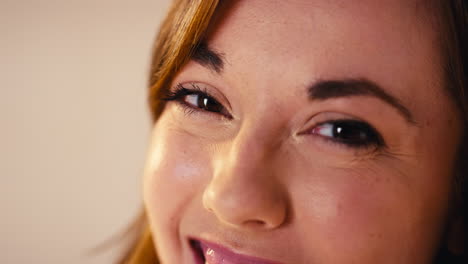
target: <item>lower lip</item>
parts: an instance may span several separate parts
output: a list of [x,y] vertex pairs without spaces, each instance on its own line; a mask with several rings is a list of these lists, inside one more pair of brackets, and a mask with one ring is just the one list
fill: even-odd
[[[195,240],[191,240],[191,245],[193,252],[195,256],[195,264],[240,264],[238,263],[246,264],[280,264],[280,263],[268,261],[260,259],[253,257],[237,254],[221,246],[203,241]],[[206,259],[204,262],[204,258]]]

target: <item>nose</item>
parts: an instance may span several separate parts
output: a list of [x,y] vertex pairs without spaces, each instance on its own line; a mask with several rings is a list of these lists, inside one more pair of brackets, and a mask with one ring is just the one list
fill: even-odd
[[203,194],[203,203],[205,208],[213,213],[221,223],[240,228],[250,227],[248,228],[273,229],[279,227],[285,222],[287,211],[287,201],[286,188],[281,183],[275,168],[282,164],[275,164],[273,157],[277,154],[272,145],[259,138],[244,133],[243,135],[238,135],[226,148],[226,153],[219,153],[215,161],[213,175]]

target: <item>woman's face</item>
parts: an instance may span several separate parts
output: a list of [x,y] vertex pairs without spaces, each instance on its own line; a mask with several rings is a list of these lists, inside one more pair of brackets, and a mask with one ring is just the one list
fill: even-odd
[[220,13],[205,42],[173,80],[164,111],[154,127],[144,180],[144,199],[159,256],[164,264],[272,263],[295,264],[355,263],[428,264],[442,242],[447,225],[456,150],[461,135],[455,107],[445,92],[441,67],[442,63],[433,15],[426,1],[391,0],[336,1],[322,0],[285,1],[244,0],[233,2]]

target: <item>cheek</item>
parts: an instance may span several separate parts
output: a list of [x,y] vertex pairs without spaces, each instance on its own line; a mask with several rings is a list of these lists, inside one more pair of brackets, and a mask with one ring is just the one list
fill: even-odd
[[[209,164],[204,157],[204,153],[193,140],[190,140],[190,136],[178,131],[172,130],[167,127],[162,119],[154,128],[152,137],[153,141],[150,147],[147,159],[143,184],[145,208],[149,218],[152,231],[158,252],[180,252],[184,243],[179,236],[179,225],[185,211],[194,202],[197,191],[201,189],[203,185],[203,177],[206,173],[206,166],[200,166],[200,164]],[[169,263],[175,263],[180,262],[171,258],[178,253],[170,255]],[[159,257],[166,259],[163,254]]]
[[[391,214],[392,204],[398,204],[397,199],[391,199],[394,195],[389,196],[386,194],[391,193],[391,184],[387,184],[387,187],[378,191],[377,183],[372,183],[369,179],[362,175],[358,176],[354,176],[349,173],[344,174],[331,170],[322,172],[328,177],[318,177],[307,184],[297,185],[298,187],[296,198],[296,204],[301,207],[296,209],[300,219],[314,222],[316,226],[326,227],[324,228],[316,228],[321,231],[323,236],[336,241],[344,236],[356,238],[363,236],[364,231],[371,234],[373,228],[380,230],[375,226],[384,224],[380,221],[388,214]],[[399,211],[405,212],[405,204],[401,204],[395,208]],[[398,196],[403,199],[403,195]]]
[[[413,188],[405,178],[407,175],[392,174],[389,170],[367,168],[359,171],[321,168],[316,171],[315,176],[294,185],[296,189],[293,204],[297,204],[295,209],[300,230],[305,230],[303,245],[316,245],[323,254],[321,260],[330,263],[338,263],[354,260],[363,260],[370,261],[365,263],[377,263],[386,255],[392,261],[412,259],[416,263],[426,263],[421,258],[429,259],[439,238],[445,208],[443,204],[434,205],[427,194]],[[440,193],[433,193],[432,199],[439,199]],[[412,177],[424,177],[414,173],[410,173]],[[431,204],[432,208],[428,210],[427,202]],[[340,249],[338,255],[336,249]]]

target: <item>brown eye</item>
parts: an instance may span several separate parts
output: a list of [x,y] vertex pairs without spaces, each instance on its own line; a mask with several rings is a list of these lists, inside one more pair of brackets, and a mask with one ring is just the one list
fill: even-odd
[[223,111],[224,107],[218,102],[214,99],[208,96],[201,93],[195,93],[187,95],[183,99],[184,102],[190,106],[196,108],[210,112],[220,113]]
[[167,91],[165,95],[160,100],[167,101],[173,101],[177,103],[188,111],[185,113],[191,113],[194,111],[206,112],[218,114],[225,118],[232,119],[232,117],[227,109],[217,100],[206,91],[194,84],[192,84],[190,89],[185,87],[181,83],[171,90]]
[[339,143],[355,147],[364,147],[373,145],[378,146],[383,146],[383,141],[381,137],[376,130],[369,125],[365,123],[360,121],[350,120],[337,120],[335,121],[331,121],[320,124],[312,129],[310,133],[328,138]]

